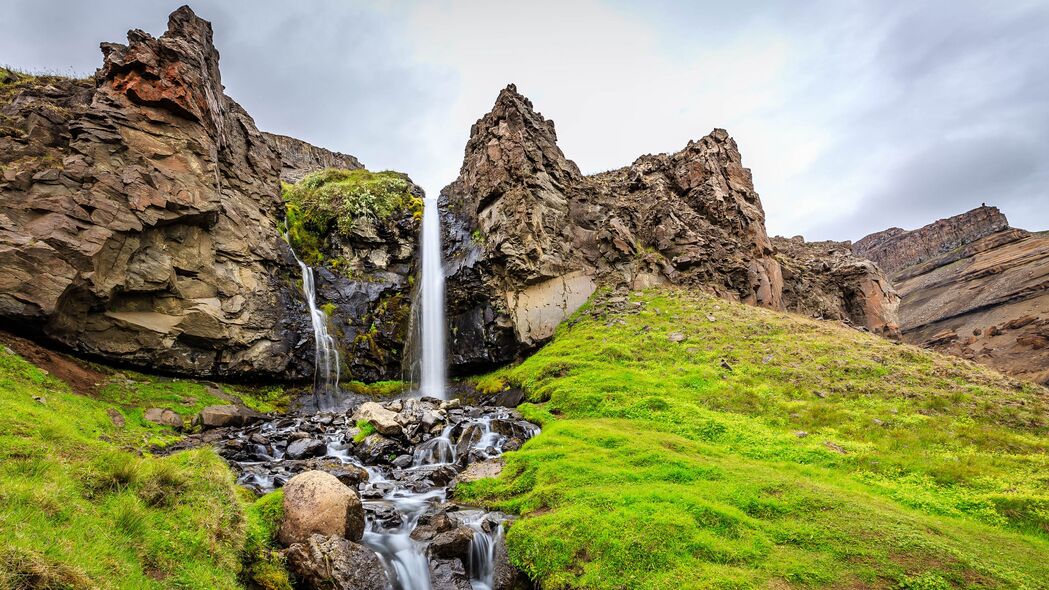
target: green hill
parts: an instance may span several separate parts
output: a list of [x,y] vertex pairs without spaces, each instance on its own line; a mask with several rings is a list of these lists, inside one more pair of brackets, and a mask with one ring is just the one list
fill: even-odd
[[746,306],[683,290],[659,290],[628,297],[606,297],[580,311],[547,346],[523,363],[477,380],[482,390],[521,386],[533,403],[521,407],[528,417],[542,423],[544,432],[509,457],[502,477],[459,487],[457,496],[525,515],[507,533],[512,561],[548,588],[653,589],[678,588],[1049,588],[1049,397],[1045,389],[1013,380],[968,362],[885,340],[844,326]]

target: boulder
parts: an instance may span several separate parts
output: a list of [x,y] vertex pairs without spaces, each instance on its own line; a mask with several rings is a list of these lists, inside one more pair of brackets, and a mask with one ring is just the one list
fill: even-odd
[[292,545],[286,552],[288,565],[297,578],[309,588],[320,590],[385,590],[390,587],[386,571],[378,555],[370,549],[341,537],[313,534],[303,541]]
[[461,560],[457,559],[432,559],[430,562],[431,590],[472,590],[472,585]]
[[460,526],[448,531],[442,532],[434,536],[428,547],[431,556],[442,558],[458,558],[464,560],[469,560],[470,550],[474,535],[474,531],[467,527]]
[[143,416],[145,420],[161,425],[177,428],[183,427],[183,420],[181,416],[172,410],[164,408],[150,408],[144,411]]
[[365,521],[363,507],[357,493],[342,483],[333,475],[320,471],[307,471],[291,478],[284,487],[284,497],[283,504],[285,516],[279,532],[279,541],[286,546],[304,542],[312,535],[316,534],[346,538],[358,542],[363,536]]
[[398,419],[398,413],[384,408],[381,404],[374,402],[365,402],[359,406],[352,416],[352,421],[356,422],[361,421],[366,421],[371,423],[375,428],[377,432],[386,436],[399,436],[402,432],[402,426]]
[[217,405],[204,407],[194,421],[204,429],[237,426],[245,426],[263,419],[263,415],[247,408],[233,405]]
[[327,446],[325,442],[310,438],[304,438],[291,442],[288,446],[286,452],[287,459],[303,459],[322,455],[325,451]]

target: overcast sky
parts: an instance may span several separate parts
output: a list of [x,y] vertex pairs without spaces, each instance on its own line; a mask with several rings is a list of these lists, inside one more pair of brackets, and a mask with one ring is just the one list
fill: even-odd
[[[456,177],[471,124],[489,110],[500,88],[513,81],[557,127],[561,149],[587,173],[629,165],[639,154],[675,151],[719,126],[734,135],[764,203],[769,234],[802,234],[811,239],[852,239],[894,225],[910,228],[987,203],[1000,206],[1015,227],[1049,229],[1049,1],[779,1],[742,3],[658,0],[464,1],[313,2],[200,0],[190,4],[199,15],[213,22],[226,91],[253,115],[259,127],[356,155],[370,168],[403,170],[433,194]],[[123,41],[129,27],[160,35],[166,28],[166,15],[181,3],[151,0],[97,1],[3,0],[0,12],[0,62],[30,70],[85,74],[100,66],[99,41]]]

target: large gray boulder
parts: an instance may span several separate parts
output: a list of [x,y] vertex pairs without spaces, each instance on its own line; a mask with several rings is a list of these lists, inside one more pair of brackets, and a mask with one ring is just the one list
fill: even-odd
[[329,473],[318,471],[307,471],[291,478],[284,487],[283,507],[285,514],[279,533],[279,541],[286,546],[305,542],[313,535],[333,536],[358,541],[362,538],[365,524],[364,510],[358,494]]

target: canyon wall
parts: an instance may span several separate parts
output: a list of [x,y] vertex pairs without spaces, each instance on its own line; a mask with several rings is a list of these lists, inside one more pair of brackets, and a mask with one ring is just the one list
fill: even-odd
[[[90,80],[30,76],[4,71],[0,93],[0,316],[5,327],[111,362],[179,374],[256,379],[271,376],[294,380],[312,373],[313,340],[300,286],[301,272],[278,228],[286,212],[279,181],[294,182],[311,172],[330,167],[361,169],[355,157],[322,149],[296,139],[259,132],[250,116],[223,91],[211,26],[184,6],[170,15],[167,32],[157,38],[137,29],[128,33],[128,44],[102,43],[104,64]],[[354,279],[321,268],[317,272],[322,301],[333,304],[347,378],[398,378],[407,319],[387,329],[392,289],[406,300],[417,225],[410,218],[390,227],[362,224],[332,247],[358,273]]]
[[912,231],[893,229],[870,235],[853,245],[857,254],[875,257],[892,269],[891,277],[901,297],[900,323],[904,340],[976,361],[1005,372],[1042,383],[1049,383],[1049,236],[1012,228],[997,208],[984,206]]

